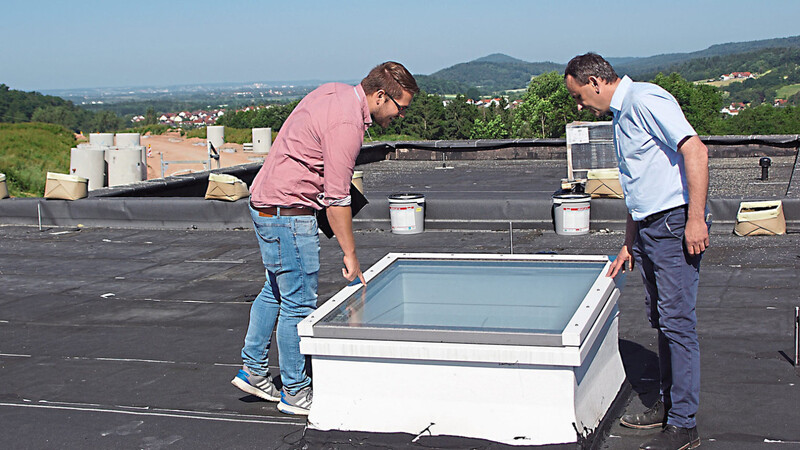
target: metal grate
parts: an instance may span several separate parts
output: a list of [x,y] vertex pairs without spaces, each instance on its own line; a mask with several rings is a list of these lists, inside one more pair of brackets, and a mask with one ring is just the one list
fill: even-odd
[[580,178],[585,178],[588,170],[597,169],[616,168],[617,164],[616,152],[613,143],[613,132],[612,121],[602,122],[573,122],[566,126],[567,144],[568,180],[573,181]]

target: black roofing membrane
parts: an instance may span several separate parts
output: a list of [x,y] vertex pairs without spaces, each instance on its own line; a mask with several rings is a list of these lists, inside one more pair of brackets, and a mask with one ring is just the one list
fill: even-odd
[[[172,448],[349,448],[504,448],[495,443],[451,437],[423,437],[412,443],[414,436],[392,434],[303,431],[304,419],[280,414],[273,405],[242,393],[229,384],[241,361],[239,354],[248,319],[249,304],[263,284],[263,269],[251,231],[128,230],[101,228],[71,229],[0,226],[0,434],[4,448],[81,447]],[[739,238],[725,232],[712,232],[712,245],[703,259],[698,310],[703,376],[698,424],[705,448],[777,448],[769,441],[799,442],[800,376],[789,360],[793,353],[793,310],[799,302],[800,235]],[[635,410],[656,399],[655,333],[645,322],[642,283],[636,273],[628,276],[620,300],[620,349],[632,391],[621,400]],[[427,231],[418,235],[397,235],[375,230],[355,233],[363,269],[390,252],[509,253],[509,231]],[[622,232],[596,232],[583,236],[560,236],[548,230],[514,230],[514,253],[615,254],[623,238]],[[340,277],[341,255],[335,240],[323,239],[319,302],[327,300],[347,283]],[[620,408],[610,418],[608,431],[592,437],[595,448],[634,448],[652,433],[621,428],[617,423]],[[485,385],[474,401],[490,401],[494,386]],[[186,262],[205,259],[242,260],[236,263]],[[116,246],[103,240],[126,242]],[[577,449],[578,443],[559,447]]]
[[[113,198],[86,199],[73,202],[15,199],[0,200],[0,225],[0,245],[0,448],[432,448],[507,448],[485,440],[395,434],[304,431],[305,419],[279,413],[273,404],[245,394],[229,384],[241,363],[240,353],[251,304],[264,282],[264,271],[244,200],[232,204],[187,198],[138,199],[127,197],[128,212]],[[800,235],[795,233],[800,215],[800,200],[784,198],[795,158],[775,157],[770,182],[759,182],[757,158],[712,160],[712,244],[703,259],[697,309],[702,363],[701,402],[698,423],[703,449],[800,448],[800,377],[794,365],[793,309],[800,304]],[[386,161],[365,166],[364,186],[371,203],[356,219],[358,255],[364,270],[390,252],[510,253],[509,220],[513,225],[513,253],[616,254],[623,240],[618,214],[625,206],[617,200],[592,201],[593,232],[583,236],[557,236],[549,223],[549,201],[563,172],[563,162],[493,161],[475,162],[447,161],[454,169],[438,170],[441,161]],[[620,349],[630,388],[607,417],[608,425],[584,442],[551,447],[633,449],[654,433],[621,428],[617,420],[624,407],[641,411],[657,397],[656,332],[646,323],[642,282],[636,272],[628,276],[620,300]],[[789,235],[739,238],[731,234],[738,201],[783,198]],[[395,235],[390,232],[385,195],[408,191],[424,192],[430,221],[421,235]],[[342,254],[334,240],[321,239],[320,304],[347,284],[341,277]],[[63,214],[64,227],[45,220],[40,232],[36,210],[41,201]],[[477,384],[475,402],[490,402],[497,386]],[[472,225],[462,220],[477,217],[488,221]],[[273,345],[269,357],[274,367],[278,358]],[[131,210],[149,217],[131,217]],[[97,223],[82,223],[87,216]]]

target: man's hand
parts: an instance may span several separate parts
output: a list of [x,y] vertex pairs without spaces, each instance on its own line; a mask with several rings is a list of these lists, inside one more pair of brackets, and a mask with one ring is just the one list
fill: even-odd
[[[629,247],[626,243],[621,249],[618,254],[616,259],[612,262],[606,275],[608,277],[616,277],[621,268],[622,272],[628,271],[632,271],[634,266],[634,259],[629,251]],[[627,270],[625,264],[627,261]]]
[[706,147],[697,136],[691,136],[679,144],[679,152],[683,155],[689,198],[687,216],[687,221],[684,232],[684,242],[689,255],[700,255],[709,245],[708,229],[704,219],[708,187],[708,151]]
[[700,218],[689,218],[687,221],[684,236],[685,245],[689,255],[699,255],[710,245],[710,241],[708,233],[708,228],[705,222]]
[[349,281],[353,281],[357,276],[362,284],[366,286],[366,282],[360,267],[360,265],[357,257],[354,253],[350,256],[346,255],[344,256],[343,261],[345,266],[342,270],[342,276]]

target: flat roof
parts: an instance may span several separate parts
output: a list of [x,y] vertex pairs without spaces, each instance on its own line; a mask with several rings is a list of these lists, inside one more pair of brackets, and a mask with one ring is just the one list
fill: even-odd
[[[169,228],[156,221],[139,227],[76,225],[1,225],[0,235],[0,443],[9,448],[99,447],[268,448],[324,448],[353,446],[398,448],[447,447],[508,448],[499,444],[445,437],[390,435],[305,430],[305,418],[280,414],[273,404],[244,394],[229,383],[241,364],[240,354],[251,304],[264,282],[264,270],[242,199],[230,210],[213,201],[192,219]],[[702,362],[701,407],[697,422],[704,445],[745,450],[769,443],[799,444],[800,372],[790,363],[794,353],[793,317],[800,289],[800,237],[791,227],[787,236],[733,237],[731,219],[715,215],[710,247],[703,260],[697,310]],[[490,232],[482,221],[470,230],[460,217],[498,220],[548,205],[553,185],[564,173],[558,162],[447,161],[454,169],[436,169],[442,162],[387,161],[366,166],[364,186],[376,212],[385,192],[423,191],[434,220],[422,235],[394,235],[387,230],[388,221],[362,222],[355,236],[362,268],[367,268],[390,252],[510,253],[513,239],[507,226]],[[631,388],[620,401],[633,410],[642,410],[657,398],[656,334],[646,321],[643,304],[644,292],[638,272],[628,276],[620,298],[620,351]],[[774,157],[769,182],[760,182],[757,158],[736,159],[712,159],[712,200],[724,198],[733,205],[741,199],[783,198],[794,162]],[[616,254],[623,239],[622,230],[602,226],[583,236],[557,236],[547,224],[520,226],[514,224],[513,253]],[[322,238],[319,301],[323,303],[347,284],[341,276],[341,253],[335,241]],[[622,409],[613,410],[608,429],[586,445],[614,449],[635,448],[653,433],[622,428],[616,422]],[[168,198],[160,205],[173,216],[196,209],[201,199]],[[236,225],[204,229],[192,221],[215,220],[216,212]],[[63,201],[9,199],[0,201],[22,205],[59,204]],[[495,387],[487,383],[476,385],[484,394],[475,401],[486,401]],[[117,206],[135,199],[96,199]],[[787,207],[787,221],[797,220],[796,210]],[[552,448],[576,448],[575,444]]]
[[[355,436],[366,444],[414,447],[405,436],[309,432],[303,437],[305,419],[279,413],[272,404],[244,394],[229,384],[241,363],[239,354],[247,324],[250,301],[255,298],[265,278],[253,231],[156,230],[39,228],[28,226],[2,226],[0,232],[0,424],[2,440],[9,448],[78,447],[142,447],[175,444],[185,448],[255,447],[286,448],[304,441],[318,446],[344,444]],[[800,379],[789,359],[793,353],[793,314],[800,288],[800,236],[795,235],[743,238],[715,232],[702,266],[698,313],[703,375],[699,427],[702,438],[727,448],[748,448],[767,441],[800,442],[797,406],[800,402]],[[636,273],[628,277],[620,299],[620,349],[632,392],[629,407],[642,409],[657,396],[656,336],[645,320],[641,279]],[[355,235],[362,267],[368,267],[391,251],[509,253],[509,231],[429,231],[416,235],[395,235],[385,231],[359,231]],[[583,236],[562,236],[538,230],[514,230],[514,253],[615,254],[623,238],[621,232],[596,232]],[[335,241],[321,241],[320,302],[329,298],[347,284],[340,274],[340,251]],[[633,448],[650,434],[620,427],[614,419],[604,443],[607,448]],[[445,446],[462,441],[421,437],[419,445]],[[488,393],[497,388],[488,384],[479,388]]]

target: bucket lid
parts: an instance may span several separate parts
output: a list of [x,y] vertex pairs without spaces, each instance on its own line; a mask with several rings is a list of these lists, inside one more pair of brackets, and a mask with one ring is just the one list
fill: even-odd
[[417,202],[424,202],[424,195],[417,193],[399,193],[397,194],[393,194],[388,197],[389,202],[408,202],[412,201]]
[[570,201],[568,200],[576,201],[580,201],[590,199],[591,195],[583,193],[578,194],[576,193],[567,193],[565,194],[555,194],[552,198],[563,200]]

